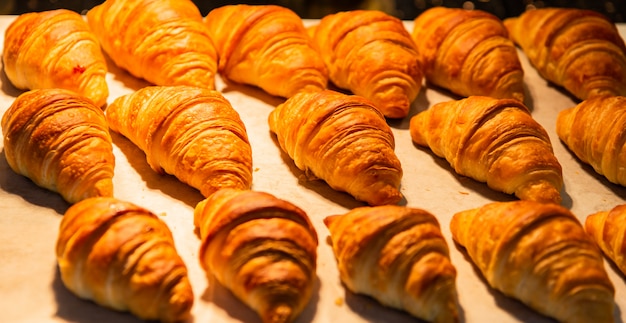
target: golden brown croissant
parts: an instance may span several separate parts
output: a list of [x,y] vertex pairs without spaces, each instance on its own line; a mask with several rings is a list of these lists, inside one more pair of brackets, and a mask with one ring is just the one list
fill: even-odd
[[70,207],[62,218],[56,248],[56,254],[62,280],[66,287],[80,298],[91,300],[102,306],[120,311],[128,311],[144,320],[157,320],[165,322],[176,322],[189,317],[194,298],[186,267],[175,248],[172,234],[166,224],[151,212],[134,204],[113,198],[98,197],[84,200]]
[[347,95],[330,90],[320,92],[296,94],[270,112],[269,118],[270,130],[275,133],[280,146],[293,160],[297,167],[311,177],[322,179],[335,190],[347,192],[357,199],[372,205],[393,204],[399,202],[402,197],[399,188],[402,176],[401,164],[394,151],[395,143],[393,134],[384,117],[372,103],[364,98],[354,95]]
[[459,212],[452,217],[450,228],[454,240],[466,249],[467,253],[491,287],[496,289],[508,296],[516,298],[538,312],[556,319],[561,322],[613,322],[614,288],[605,270],[601,252],[586,233],[577,218],[568,210],[560,205],[540,203],[531,201],[514,201],[510,202],[494,202],[475,209]]
[[611,210],[594,213],[588,216],[585,221],[585,229],[607,257],[615,263],[622,273],[626,274],[626,246],[624,238],[624,234],[625,230],[624,225],[626,222],[626,204],[614,206]]
[[385,305],[406,311],[418,318],[431,322],[458,322],[458,313],[456,297],[456,270],[450,261],[448,247],[440,230],[438,221],[432,214],[420,209],[392,205],[356,208],[344,214],[327,217],[323,220],[329,230],[333,248],[338,264],[341,281],[352,291],[368,295],[373,297]]
[[142,78],[155,85],[188,85],[214,89],[215,76],[217,72],[217,52],[202,21],[202,14],[191,0],[107,0],[87,11],[87,22],[98,38],[104,50],[116,65],[138,78]]
[[472,96],[464,99],[439,103],[413,117],[410,123],[410,133],[414,142],[420,145],[429,147],[435,155],[445,158],[457,173],[487,184],[492,189],[514,195],[521,199],[557,203],[561,202],[560,192],[563,185],[562,171],[561,166],[553,152],[549,136],[543,127],[533,119],[528,109],[520,101],[512,99],[499,99],[477,96]]
[[523,70],[514,44],[509,38],[508,32],[499,18],[487,12],[479,10],[467,10],[459,8],[433,7],[420,14],[414,21],[414,26],[411,35],[415,43],[423,67],[426,80],[433,84],[465,97],[475,95],[524,100]]
[[401,20],[377,10],[355,10],[341,12],[323,17],[317,25],[310,27],[309,32],[314,43],[320,52],[329,69],[330,80],[337,86],[369,99],[386,117],[399,118],[407,116],[411,104],[421,90],[423,74],[413,41]]
[[245,5],[227,5],[211,10],[204,19],[219,54],[218,70],[223,76],[235,82],[257,86],[270,94],[287,98],[301,91],[318,91],[326,88],[328,80],[328,73],[323,61],[318,52],[313,49],[302,20],[296,13],[287,8],[274,5]]
[[589,10],[565,8],[543,8],[524,12],[518,17],[507,18],[503,21],[512,38],[521,48],[542,77],[562,87],[581,100],[596,96],[607,95],[626,95],[626,47],[614,24],[602,14]]
[[113,154],[112,141],[103,111],[90,100],[69,90],[59,89],[37,89],[22,93],[2,116],[2,131],[4,139],[4,153],[11,169],[17,173],[26,176],[39,186],[58,193],[68,202],[74,203],[89,197],[113,195],[113,181],[115,158]]
[[150,86],[117,98],[107,108],[105,113],[111,129],[125,136],[143,151],[151,168],[159,174],[167,173],[173,175],[183,182],[199,190],[206,198],[219,188],[228,187],[243,189],[250,189],[252,178],[252,154],[245,127],[238,114],[227,100],[218,91],[188,86]]
[[605,176],[610,182],[626,186],[626,147],[624,143],[626,139],[626,134],[623,130],[626,126],[626,97],[620,96],[607,96],[587,99],[574,107],[560,111],[557,117],[556,124],[557,135],[580,160],[592,166],[596,172]]
[[315,280],[318,238],[315,230],[305,212],[296,206],[267,193],[248,190],[221,189],[197,205],[194,214],[194,222],[199,231],[201,239],[200,262],[207,274],[216,278],[219,282],[230,290],[241,300],[257,312],[265,323],[292,322],[309,302]]
[[6,30],[4,39],[3,58],[4,69],[9,80],[15,87],[23,90],[45,88],[61,88],[71,90],[94,101],[97,107],[101,107],[105,104],[109,94],[108,86],[105,79],[107,71],[106,62],[97,39],[81,16],[75,12],[63,9],[26,13],[17,17]]

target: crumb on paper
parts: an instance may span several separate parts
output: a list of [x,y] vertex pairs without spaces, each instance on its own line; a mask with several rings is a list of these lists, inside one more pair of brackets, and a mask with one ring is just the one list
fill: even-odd
[[255,169],[254,167],[254,172],[257,172],[261,169],[257,167]]
[[160,217],[164,217],[168,214],[166,212],[162,212],[157,215]]
[[460,194],[465,195],[469,195],[469,192],[463,191],[459,191]]
[[344,303],[344,299],[342,297],[338,297],[335,301],[335,305],[340,306],[342,306]]

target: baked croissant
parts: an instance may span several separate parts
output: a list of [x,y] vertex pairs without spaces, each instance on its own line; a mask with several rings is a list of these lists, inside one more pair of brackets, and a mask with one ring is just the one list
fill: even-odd
[[432,214],[420,209],[391,205],[372,207],[359,207],[341,215],[335,215],[325,218],[324,222],[329,229],[333,250],[337,260],[341,281],[353,292],[369,295],[387,306],[406,311],[418,318],[431,322],[458,322],[458,313],[456,297],[456,269],[450,262],[448,246],[443,237],[437,220]]
[[203,196],[207,197],[215,191],[224,187],[244,189],[250,188],[252,179],[252,154],[245,127],[237,113],[226,98],[216,91],[203,88],[187,86],[150,86],[117,98],[107,108],[105,113],[111,129],[125,136],[143,151],[151,168],[159,174],[172,174],[181,181],[199,190]]
[[296,13],[287,8],[275,5],[227,5],[211,10],[204,19],[219,54],[218,71],[230,81],[257,86],[272,95],[288,98],[300,91],[318,91],[326,88],[328,80],[328,73],[320,54],[312,48],[311,43],[301,19]]
[[17,17],[7,28],[5,34],[2,60],[7,77],[12,84],[19,89],[26,90],[44,88],[61,88],[71,90],[89,98],[100,108],[105,104],[109,94],[108,86],[105,79],[107,71],[106,62],[97,39],[81,16],[75,12],[63,9],[26,13]]
[[614,288],[605,270],[601,252],[586,233],[577,218],[568,210],[560,205],[540,203],[532,201],[514,201],[510,202],[494,202],[475,209],[459,212],[452,217],[450,228],[454,241],[464,247],[467,253],[491,287],[519,300],[540,313],[556,319],[561,322],[581,323],[585,322],[613,322]]
[[607,211],[602,211],[591,214],[585,219],[585,230],[593,239],[605,255],[615,263],[622,273],[626,274],[626,246],[624,242],[624,223],[626,223],[626,203],[615,207]]
[[492,189],[516,196],[520,199],[544,202],[561,203],[560,191],[563,186],[562,167],[553,152],[549,136],[543,127],[533,119],[527,107],[516,99],[500,99],[478,96],[472,96],[464,99],[439,103],[413,117],[410,122],[410,133],[414,142],[420,145],[429,147],[435,155],[445,158],[450,164],[456,173],[484,182]]
[[399,188],[402,176],[401,164],[394,151],[395,143],[393,134],[383,115],[371,102],[360,96],[344,94],[330,90],[312,93],[300,93],[288,99],[269,113],[269,129],[276,135],[279,145],[293,160],[296,166],[310,177],[324,180],[331,188],[351,194],[354,198],[372,205],[393,204],[399,202],[402,197]]
[[102,47],[116,65],[136,77],[144,79],[155,85],[187,85],[215,89],[215,76],[217,72],[217,52],[202,20],[202,15],[192,0],[107,0],[87,11],[87,22],[99,40]]
[[411,103],[418,95],[422,86],[423,74],[413,40],[400,19],[376,10],[352,10],[324,16],[317,25],[310,27],[309,33],[329,69],[330,80],[337,86],[369,99],[386,117],[399,118],[407,116]]
[[189,318],[194,299],[185,264],[176,251],[172,235],[167,225],[151,212],[134,204],[113,198],[97,197],[81,201],[68,209],[61,221],[56,248],[56,255],[63,283],[72,292],[81,298],[91,300],[104,307],[120,311],[128,311],[144,320],[158,320],[164,322],[176,322]]
[[509,38],[508,32],[499,18],[487,12],[479,10],[467,10],[459,8],[433,7],[420,14],[414,21],[414,25],[411,35],[416,45],[418,54],[423,67],[426,80],[433,84],[465,97],[475,95],[499,98],[512,98],[524,102],[524,87],[523,78],[524,74],[515,45]]
[[113,181],[115,158],[113,154],[112,141],[103,111],[90,100],[69,90],[61,89],[36,89],[25,92],[18,96],[2,117],[2,130],[4,141],[4,153],[7,161],[12,170],[32,180],[36,185],[58,193],[70,204],[91,197],[113,195]]
[[560,111],[557,116],[556,125],[557,135],[581,161],[592,166],[596,172],[606,177],[610,182],[626,186],[626,148],[623,144],[626,140],[626,134],[623,130],[626,126],[626,97],[621,96],[594,97],[583,101],[574,107]]
[[510,33],[511,38],[518,44],[541,76],[557,85],[561,86],[574,96],[582,100],[595,96],[610,95],[626,95],[626,47],[614,23],[602,14],[589,10],[567,8],[543,8],[524,12],[520,16],[505,19],[504,23]]
[[315,280],[318,238],[315,230],[305,212],[293,204],[264,192],[230,189],[226,188],[218,191],[197,205],[194,214],[194,222],[200,234],[201,244],[199,256],[201,264],[208,276],[213,276],[223,285],[233,292],[238,298],[257,312],[265,323],[292,322],[309,302]]

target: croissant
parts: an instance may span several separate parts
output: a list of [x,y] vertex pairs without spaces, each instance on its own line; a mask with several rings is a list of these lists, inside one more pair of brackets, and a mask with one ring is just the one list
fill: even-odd
[[194,299],[186,267],[175,248],[172,234],[166,224],[150,211],[131,203],[108,197],[96,197],[81,201],[68,209],[61,221],[56,248],[56,255],[63,283],[72,292],[80,298],[91,300],[104,307],[120,311],[128,311],[144,320],[157,320],[165,322],[174,322],[189,318]]
[[352,10],[324,16],[317,25],[310,27],[309,33],[329,69],[330,80],[338,87],[349,90],[355,94],[366,98],[379,108],[386,117],[399,118],[406,117],[412,102],[420,92],[423,78],[423,74],[413,40],[400,19],[376,10]]
[[490,13],[479,10],[467,10],[459,8],[433,7],[420,14],[414,21],[414,25],[411,35],[416,45],[418,54],[423,67],[426,81],[464,97],[475,95],[499,98],[510,98],[524,101],[524,74],[515,45],[509,38],[507,30],[500,19]]
[[2,117],[2,130],[4,141],[4,153],[9,166],[13,171],[30,179],[37,185],[60,194],[67,202],[72,203],[91,197],[113,195],[113,181],[115,159],[113,152],[112,141],[103,111],[90,100],[69,90],[61,89],[36,89],[25,92],[18,96]]
[[626,223],[626,204],[618,205],[607,211],[603,211],[591,214],[585,219],[585,230],[593,239],[605,255],[615,263],[622,273],[626,274],[626,258],[625,260],[626,251],[624,241],[624,223]]
[[143,151],[151,168],[159,174],[172,174],[181,181],[199,190],[203,196],[207,197],[219,188],[228,187],[244,189],[250,188],[252,179],[252,154],[245,127],[237,113],[226,98],[216,91],[203,88],[187,86],[150,86],[117,98],[107,108],[105,113],[111,129],[125,136]]
[[582,100],[595,96],[610,95],[626,95],[626,47],[614,23],[605,16],[592,10],[557,8],[543,8],[524,12],[518,17],[507,18],[503,21],[512,38],[525,53],[531,63],[543,78],[563,88],[576,97]]
[[228,5],[212,9],[204,19],[219,54],[218,71],[229,80],[244,84],[254,85],[273,95],[288,98],[301,91],[318,91],[326,88],[328,80],[328,72],[320,55],[312,46],[301,18],[290,9],[275,5]]
[[203,22],[201,13],[191,0],[107,0],[88,11],[86,15],[88,24],[99,40],[103,49],[117,66],[127,71],[134,76],[145,80],[155,85],[187,85],[215,89],[215,76],[217,72],[217,52]]
[[557,116],[556,125],[557,135],[580,160],[592,166],[596,172],[606,177],[610,182],[626,186],[626,172],[624,168],[626,161],[625,147],[626,135],[623,130],[626,126],[626,97],[620,96],[608,96],[591,98],[583,101],[574,107],[560,111]]
[[309,302],[315,280],[318,238],[315,230],[305,212],[291,203],[264,192],[226,188],[218,191],[208,198],[197,204],[194,214],[194,222],[201,236],[200,261],[208,276],[213,276],[236,295],[241,300],[257,312],[265,323],[292,322]]
[[395,143],[393,134],[381,112],[369,101],[357,95],[347,95],[330,90],[311,93],[299,93],[288,99],[269,113],[269,129],[276,135],[279,145],[293,160],[296,166],[310,177],[322,179],[333,189],[349,193],[356,199],[372,205],[395,204],[403,198],[399,190],[402,175],[401,164],[394,151]]
[[549,136],[543,127],[533,119],[527,107],[518,100],[472,96],[464,99],[439,103],[413,117],[410,122],[410,134],[416,144],[429,147],[435,155],[445,158],[450,164],[456,173],[484,182],[492,189],[514,195],[520,199],[544,202],[560,203],[563,184],[562,167],[553,152]]
[[458,314],[456,295],[456,270],[450,261],[448,247],[440,230],[438,221],[432,214],[420,209],[391,205],[383,206],[355,208],[345,214],[326,217],[324,221],[329,230],[333,248],[338,264],[341,281],[352,291],[372,296],[384,305],[406,311],[418,318],[431,322],[458,322]]
[[464,247],[467,253],[491,287],[496,289],[508,296],[518,299],[539,313],[556,319],[561,322],[613,322],[614,288],[605,270],[601,252],[586,233],[577,218],[568,210],[560,205],[540,203],[532,201],[514,201],[510,202],[493,202],[478,208],[455,213],[451,220],[450,227],[454,241]]
[[6,76],[15,87],[24,90],[46,88],[61,88],[71,90],[94,101],[97,107],[101,107],[105,104],[109,94],[108,86],[106,82],[107,65],[98,41],[87,24],[79,14],[73,11],[62,9],[47,11],[26,13],[17,17],[6,29],[2,57]]

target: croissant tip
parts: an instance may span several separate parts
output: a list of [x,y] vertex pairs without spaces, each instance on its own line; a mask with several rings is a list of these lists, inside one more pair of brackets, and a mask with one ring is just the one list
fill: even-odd
[[265,315],[263,321],[265,323],[282,323],[291,322],[294,311],[292,307],[286,304],[282,304],[270,309]]

